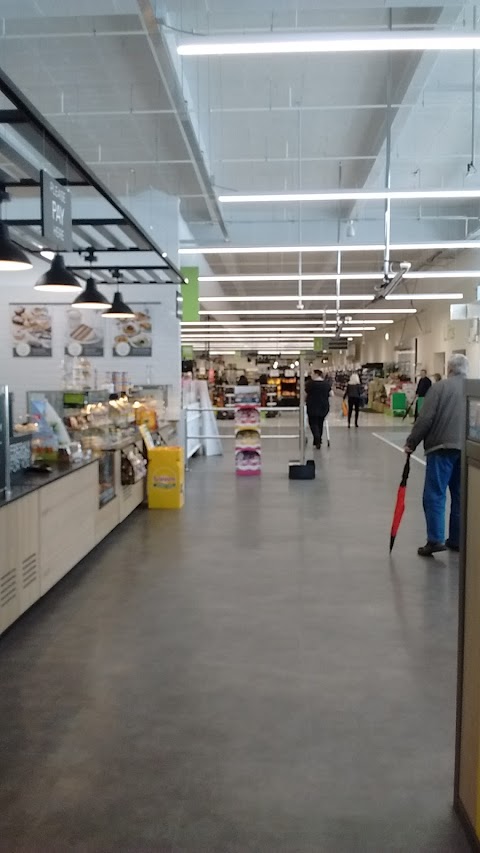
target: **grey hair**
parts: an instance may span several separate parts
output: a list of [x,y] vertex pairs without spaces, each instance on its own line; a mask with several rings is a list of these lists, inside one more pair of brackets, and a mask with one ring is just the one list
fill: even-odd
[[451,374],[467,376],[469,371],[469,362],[465,355],[459,353],[455,353],[450,356],[448,363],[448,373]]

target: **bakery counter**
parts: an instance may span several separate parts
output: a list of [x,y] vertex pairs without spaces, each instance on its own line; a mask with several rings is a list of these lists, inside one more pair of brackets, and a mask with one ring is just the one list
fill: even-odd
[[122,486],[120,477],[121,451],[116,449],[113,453],[117,487],[114,498],[104,506],[99,506],[99,459],[93,459],[64,468],[51,465],[52,473],[19,475],[14,478],[11,497],[0,502],[0,634],[63,577],[144,500],[144,480],[128,486]]
[[11,475],[11,494],[7,497],[0,497],[0,509],[5,506],[19,499],[24,497],[37,490],[96,462],[95,458],[76,463],[66,466],[60,466],[49,462],[50,472],[29,472],[25,470]]

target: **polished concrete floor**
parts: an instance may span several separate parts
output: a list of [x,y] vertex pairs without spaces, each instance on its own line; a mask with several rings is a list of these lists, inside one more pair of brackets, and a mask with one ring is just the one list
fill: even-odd
[[289,482],[286,475],[294,442],[267,441],[262,479],[235,479],[231,457],[195,461],[188,476],[187,505],[181,513],[138,511],[0,640],[0,850],[5,851],[115,851],[188,853],[460,853],[469,849],[451,808],[455,711],[457,560],[448,554],[423,562],[415,553],[425,538],[420,504],[423,466],[413,465],[406,514],[391,560],[388,556],[389,525],[403,460],[398,450],[376,438],[365,418],[359,431],[332,426],[332,447],[319,452],[315,482]]

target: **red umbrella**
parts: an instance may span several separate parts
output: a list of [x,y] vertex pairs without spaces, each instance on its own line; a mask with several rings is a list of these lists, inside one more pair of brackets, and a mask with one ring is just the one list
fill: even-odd
[[392,551],[396,536],[398,532],[405,508],[406,485],[410,471],[410,457],[408,454],[403,471],[400,485],[398,489],[397,498],[392,523],[390,537],[390,553]]

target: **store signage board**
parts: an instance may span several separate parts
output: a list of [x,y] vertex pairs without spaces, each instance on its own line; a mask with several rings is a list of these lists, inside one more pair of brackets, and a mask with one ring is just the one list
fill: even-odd
[[192,360],[194,357],[194,351],[192,346],[182,345],[181,351],[182,353],[182,359],[185,360]]
[[315,337],[314,340],[314,351],[317,352],[322,352],[324,348],[323,343],[323,338],[319,337]]
[[41,206],[42,234],[49,249],[72,251],[72,226],[71,195],[69,191],[49,175],[46,171],[41,170]]
[[199,267],[185,267],[181,266],[181,272],[183,277],[188,283],[181,285],[181,294],[183,298],[183,320],[187,322],[196,322],[200,320],[199,309]]
[[176,315],[177,319],[182,320],[183,318],[183,297],[181,291],[177,291],[176,294]]

